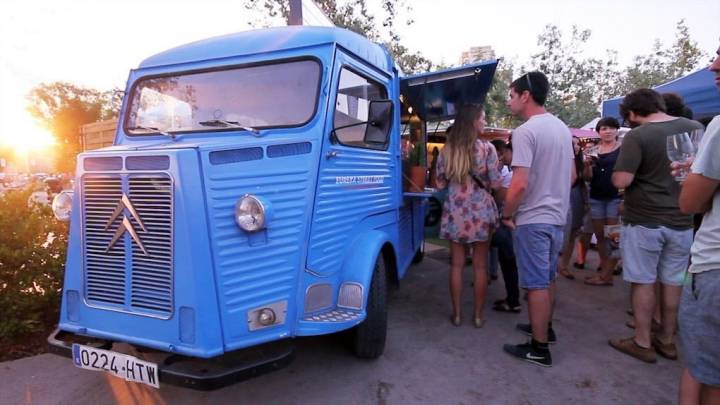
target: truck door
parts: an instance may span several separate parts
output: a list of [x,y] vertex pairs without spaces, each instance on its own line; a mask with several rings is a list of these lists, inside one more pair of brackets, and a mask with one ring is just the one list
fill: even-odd
[[[399,164],[397,119],[393,120],[392,128],[386,140],[373,139],[372,142],[364,139],[366,125],[347,126],[367,121],[370,101],[386,99],[398,91],[393,85],[391,76],[380,72],[339,49],[336,54],[328,113],[318,178],[310,239],[308,245],[307,269],[318,275],[327,276],[338,271],[354,237],[366,229],[378,227],[384,224],[394,224],[397,219],[397,206],[400,200],[400,191],[398,186]],[[340,126],[345,128],[332,131]]]

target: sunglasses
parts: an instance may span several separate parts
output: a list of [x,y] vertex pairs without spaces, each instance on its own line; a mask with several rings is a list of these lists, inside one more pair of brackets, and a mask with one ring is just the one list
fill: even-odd
[[528,90],[532,95],[533,89],[529,75],[529,73],[526,73],[525,75],[525,79],[528,87]]

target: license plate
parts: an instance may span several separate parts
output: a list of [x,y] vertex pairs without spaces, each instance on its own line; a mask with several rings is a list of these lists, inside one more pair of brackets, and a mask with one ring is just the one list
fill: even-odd
[[157,364],[138,359],[132,356],[110,351],[77,344],[73,344],[72,349],[74,364],[78,367],[85,369],[100,371],[105,371],[111,374],[129,381],[137,382],[149,385],[159,389],[158,369]]

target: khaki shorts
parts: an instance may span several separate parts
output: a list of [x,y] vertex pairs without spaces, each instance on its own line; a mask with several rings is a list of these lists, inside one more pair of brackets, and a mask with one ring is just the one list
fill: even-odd
[[676,230],[661,226],[651,228],[640,225],[624,225],[621,233],[620,246],[623,262],[623,279],[629,282],[641,284],[652,284],[659,279],[663,284],[677,286],[682,285],[689,264],[690,250],[693,238],[693,229],[681,230]]

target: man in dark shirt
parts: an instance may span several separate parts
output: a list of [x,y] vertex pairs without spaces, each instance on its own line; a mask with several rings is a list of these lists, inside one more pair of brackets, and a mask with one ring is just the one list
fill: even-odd
[[[613,184],[619,189],[625,189],[624,223],[620,246],[623,259],[624,279],[632,284],[632,303],[636,327],[634,336],[626,339],[610,339],[609,344],[617,350],[647,362],[656,362],[656,353],[671,359],[677,359],[677,350],[673,342],[677,319],[677,312],[683,280],[687,269],[692,241],[692,216],[681,213],[678,204],[680,187],[672,175],[666,149],[668,136],[702,129],[702,124],[687,119],[669,116],[665,112],[666,107],[661,94],[649,89],[639,89],[627,95],[620,106],[621,115],[635,127],[624,138],[612,178]],[[650,338],[651,322],[656,302],[654,283],[659,279],[661,283],[662,332]]]

